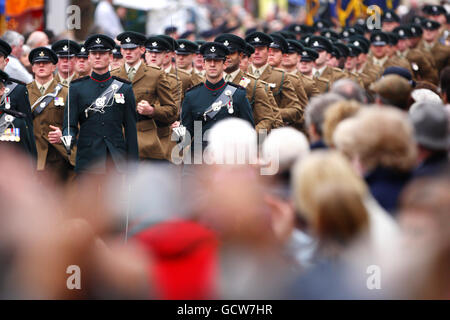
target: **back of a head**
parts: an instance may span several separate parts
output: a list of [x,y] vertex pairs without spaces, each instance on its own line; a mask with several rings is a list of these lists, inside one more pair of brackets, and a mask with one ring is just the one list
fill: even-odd
[[360,110],[361,106],[355,101],[340,101],[330,106],[327,110],[325,114],[325,119],[323,125],[323,134],[325,143],[329,146],[334,148],[333,134],[338,124],[345,119],[353,116]]
[[305,112],[305,120],[307,128],[314,125],[317,133],[322,137],[323,131],[323,123],[326,109],[333,104],[344,99],[341,95],[334,93],[327,93],[312,98],[309,103],[306,107]]
[[279,167],[278,174],[290,169],[297,159],[301,159],[309,154],[309,144],[307,139],[303,133],[291,127],[282,127],[284,128],[273,129],[264,141],[262,148],[263,159],[266,161],[274,161],[274,159],[278,159]]
[[409,106],[410,98],[410,94],[412,90],[411,84],[404,78],[398,75],[394,74],[390,74],[383,77],[376,82],[371,85],[370,88],[372,91],[376,93],[381,100],[382,104],[387,105],[392,105],[399,108],[403,110],[407,110]]
[[207,139],[209,143],[206,152],[207,157],[206,161],[211,163],[220,164],[253,164],[257,163],[257,135],[255,130],[250,123],[244,120],[236,118],[229,118],[220,121],[209,130],[206,133]]
[[330,92],[339,94],[343,97],[348,100],[353,100],[357,101],[361,103],[366,103],[366,97],[364,89],[357,83],[350,79],[340,79],[332,84]]
[[11,30],[8,30],[3,34],[2,39],[6,42],[12,47],[17,46],[21,43],[20,42],[24,40],[24,38],[22,35],[15,31]]
[[294,193],[294,203],[299,212],[303,214],[306,221],[311,222],[316,211],[318,204],[315,200],[314,196],[318,191],[326,185],[335,183],[340,184],[345,184],[349,186],[358,193],[361,199],[365,198],[367,194],[367,188],[364,182],[360,177],[356,175],[349,162],[343,155],[335,151],[315,151],[300,161],[296,162],[292,169],[292,181]]

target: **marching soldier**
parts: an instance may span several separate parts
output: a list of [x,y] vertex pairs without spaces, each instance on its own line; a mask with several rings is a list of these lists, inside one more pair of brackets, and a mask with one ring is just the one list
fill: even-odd
[[221,43],[228,48],[230,53],[227,57],[227,64],[224,70],[224,79],[226,83],[230,82],[246,89],[247,98],[252,107],[254,121],[256,126],[256,130],[265,129],[269,132],[273,125],[274,120],[273,109],[268,94],[273,95],[268,85],[263,83],[252,76],[244,73],[239,68],[242,57],[244,53],[246,42],[241,38],[233,34],[223,34],[215,38],[215,42]]
[[58,56],[57,71],[55,78],[57,83],[61,83],[68,87],[71,81],[78,78],[78,76],[75,71],[75,66],[76,60],[75,55],[79,53],[81,49],[79,44],[71,40],[63,39],[65,40],[60,40],[54,43],[51,48]]
[[[145,44],[146,48],[146,53],[145,55],[147,64],[152,66],[161,67],[165,58],[166,58],[169,53],[171,45],[161,37],[155,36],[148,38]],[[172,128],[179,126],[179,121],[175,121],[174,123],[164,126],[158,126],[158,135],[163,149],[166,155],[166,160],[171,161],[171,154],[172,148],[176,145],[176,141],[171,141]],[[170,85],[177,109],[177,114],[176,119],[178,120],[180,116],[181,102],[183,99],[183,93],[182,82],[174,73],[166,73],[168,81]],[[159,99],[156,103],[159,104]]]
[[[245,89],[232,83],[226,83],[223,78],[224,64],[226,57],[229,53],[227,47],[220,43],[214,42],[208,42],[201,46],[201,52],[204,58],[204,63],[206,74],[206,81],[192,88],[186,93],[182,108],[181,119],[182,125],[189,133],[191,139],[197,140],[199,138],[194,137],[194,121],[201,121],[202,127],[202,136],[200,140],[205,147],[207,142],[203,141],[204,133],[219,121],[231,117],[237,117],[245,120],[249,122],[254,126],[254,121],[250,104],[246,97],[246,93]],[[193,153],[201,151],[196,149],[196,144],[194,143]]]
[[112,57],[111,52],[115,44],[114,40],[104,35],[98,34],[89,37],[85,42],[85,46],[89,53],[89,58],[92,62],[93,69],[91,76],[77,79],[72,82],[69,91],[69,103],[66,107],[64,115],[64,125],[63,130],[64,136],[60,139],[66,147],[74,143],[75,139],[78,135],[75,171],[78,173],[89,172],[103,175],[107,170],[107,160],[111,159],[115,169],[121,173],[124,169],[124,161],[139,160],[136,124],[136,103],[131,84],[126,80],[111,75],[109,71],[109,64]]
[[54,134],[53,131],[58,130],[59,133],[63,125],[64,111],[67,101],[67,87],[57,82],[53,75],[58,59],[57,55],[52,50],[45,47],[39,47],[32,50],[29,55],[29,59],[35,77],[34,81],[27,85],[33,117],[34,129],[34,137],[36,141],[37,153],[37,168],[38,172],[44,172],[55,173],[61,181],[66,181],[73,177],[73,170],[75,163],[75,152],[73,152],[69,158],[64,147],[60,144],[52,144],[59,141],[60,136]]
[[255,51],[249,73],[259,79],[268,83],[271,89],[283,121],[285,125],[292,125],[301,119],[302,115],[302,109],[295,90],[293,86],[290,78],[284,70],[271,67],[268,62],[268,49],[273,40],[269,35],[261,32],[254,32],[247,36],[245,40],[250,44],[255,47]]
[[137,122],[139,153],[141,160],[155,159],[160,160],[166,159],[166,151],[161,144],[158,134],[158,127],[167,127],[177,120],[178,114],[178,109],[175,103],[176,99],[173,94],[172,88],[164,71],[160,68],[156,66],[148,66],[142,62],[141,57],[145,52],[145,47],[146,37],[142,34],[135,32],[123,32],[116,37],[121,43],[121,48],[125,61],[125,65],[118,69],[113,70],[111,74],[121,78],[127,78],[131,81],[135,98],[137,102]]
[[89,76],[92,70],[92,68],[88,59],[88,53],[84,45],[81,45],[80,51],[76,55],[75,73],[79,76],[77,77],[82,77]]
[[118,68],[122,67],[124,63],[124,61],[120,48],[120,46],[116,44],[113,50],[112,51],[112,61],[110,65],[110,69],[111,71]]
[[308,78],[298,70],[297,66],[299,65],[300,61],[301,54],[304,49],[301,43],[295,40],[288,39],[288,52],[283,58],[282,66],[285,71],[292,74],[297,75],[302,80],[303,86],[308,98],[308,100],[312,97],[316,95],[320,94],[320,92],[315,84],[314,80]]
[[335,67],[331,67],[327,65],[328,60],[331,58],[331,54],[333,49],[332,43],[326,38],[322,36],[312,36],[309,41],[310,48],[315,50],[319,54],[318,58],[314,61],[314,67],[312,73],[315,78],[320,77],[329,80],[330,85],[334,82],[345,77],[345,75],[341,69]]
[[29,122],[27,119],[29,115],[18,110],[16,104],[11,104],[11,97],[8,97],[5,93],[9,77],[3,70],[0,70],[0,94],[1,98],[0,107],[0,145],[7,144],[15,147],[30,156],[34,169],[35,167],[35,162],[37,155],[36,146],[33,134],[33,128],[29,126]]
[[197,44],[188,40],[182,39],[177,41],[177,48],[175,49],[176,57],[176,63],[178,70],[182,70],[188,73],[191,77],[191,82],[193,86],[204,82],[204,77],[200,74],[195,72],[193,65],[193,60],[195,56],[198,49]]
[[314,49],[304,48],[303,52],[302,50],[300,61],[298,67],[299,71],[308,79],[314,81],[320,93],[324,93],[328,91],[330,86],[329,80],[321,77],[314,77],[313,72],[314,64],[319,55]]

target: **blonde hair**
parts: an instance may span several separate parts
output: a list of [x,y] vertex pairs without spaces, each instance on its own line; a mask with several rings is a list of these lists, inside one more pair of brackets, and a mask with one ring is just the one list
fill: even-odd
[[353,100],[351,101],[341,101],[336,103],[332,105],[327,109],[325,113],[325,117],[323,127],[324,139],[326,144],[330,147],[334,147],[333,138],[333,134],[338,124],[345,119],[353,116],[359,111],[361,107],[359,103]]
[[367,188],[363,180],[357,176],[344,156],[335,151],[315,151],[300,162],[297,162],[293,169],[293,177],[294,203],[298,213],[308,224],[321,240],[328,242],[348,242],[368,226],[368,215],[363,203],[368,193]]
[[360,110],[355,117],[342,121],[335,130],[333,138],[335,146],[345,154],[351,157],[358,157],[365,170],[371,170],[379,166],[397,169],[401,171],[406,171],[410,170],[414,167],[416,160],[417,152],[413,138],[413,129],[407,118],[406,113],[397,109],[389,107],[368,107]]

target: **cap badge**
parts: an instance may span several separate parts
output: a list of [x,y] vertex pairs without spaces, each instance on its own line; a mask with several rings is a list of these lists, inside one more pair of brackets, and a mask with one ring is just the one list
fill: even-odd
[[411,31],[414,33],[416,33],[416,29],[413,27],[412,26]]
[[316,40],[313,44],[313,46],[319,46],[319,42],[317,41]]
[[386,17],[389,18],[391,18],[391,14],[388,12],[387,14],[386,12]]
[[113,49],[112,52],[113,53],[117,53],[117,49]]
[[154,47],[158,46],[157,45],[157,42],[153,42],[152,45]]
[[209,51],[214,53],[216,50],[214,46],[213,46],[209,49],[211,50]]
[[404,36],[404,31],[403,30],[399,30],[399,34],[400,36]]
[[228,40],[225,40],[223,44],[226,46],[230,45],[229,44]]
[[68,50],[68,46],[66,44],[62,49],[64,50],[62,51],[67,51]]
[[101,42],[100,38],[97,38],[95,42],[98,44],[102,43]]
[[432,26],[431,22],[428,22],[427,25],[428,28],[431,28]]
[[354,43],[352,43],[356,46],[359,46],[360,45],[359,41],[354,41]]
[[183,49],[185,48],[185,45],[183,43],[178,46]]
[[343,33],[344,37],[348,37],[349,35],[348,31],[344,31]]
[[377,41],[381,41],[381,40],[380,36],[378,36],[374,39]]
[[438,9],[436,6],[433,6],[432,9],[435,13]]
[[254,38],[254,42],[260,42],[260,41],[259,37],[255,37],[257,38]]
[[82,52],[85,52],[86,51],[85,47],[83,47],[79,50]]
[[39,55],[40,57],[44,57],[44,55],[45,55],[43,51],[41,51]]
[[328,32],[324,35],[328,38],[332,37],[331,36],[331,33]]
[[301,30],[300,26],[296,26],[295,29],[296,32],[299,32]]
[[303,56],[307,56],[308,55],[306,51],[303,51],[302,54]]
[[316,25],[320,28],[324,27],[323,26],[323,23],[321,22],[320,22]]
[[132,42],[131,41],[130,37],[128,37],[124,40],[128,43]]

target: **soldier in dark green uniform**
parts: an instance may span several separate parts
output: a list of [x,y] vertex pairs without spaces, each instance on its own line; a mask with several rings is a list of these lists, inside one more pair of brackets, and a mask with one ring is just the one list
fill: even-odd
[[69,102],[66,106],[62,142],[68,146],[68,136],[72,136],[72,143],[79,132],[75,170],[78,173],[86,172],[104,174],[107,170],[107,160],[111,159],[115,170],[122,173],[125,168],[125,161],[138,160],[138,149],[136,123],[136,104],[131,85],[128,81],[112,76],[108,70],[115,41],[104,35],[97,34],[90,37],[85,41],[85,46],[89,53],[89,59],[92,64],[93,70],[91,75],[72,81],[69,91]]
[[[207,143],[203,139],[205,132],[215,124],[221,120],[231,117],[237,117],[249,121],[254,128],[254,120],[252,114],[252,109],[246,95],[246,90],[240,86],[230,82],[226,83],[223,78],[224,64],[229,51],[223,44],[215,42],[208,42],[202,45],[200,51],[204,58],[206,75],[206,81],[193,87],[187,91],[182,105],[181,120],[182,126],[186,128],[186,134],[185,141],[189,142],[194,138],[193,148],[194,153],[199,151],[198,147],[202,144],[203,150]],[[196,136],[194,136],[194,122],[196,122],[195,129]],[[199,127],[201,123],[201,132],[197,132]]]
[[33,133],[33,129],[29,127],[29,122],[26,114],[18,110],[16,105],[12,106],[10,97],[5,96],[6,84],[8,83],[9,77],[4,71],[0,70],[0,96],[2,96],[0,107],[0,146],[6,145],[10,145],[17,148],[30,156],[33,163],[33,168],[35,168],[35,162],[37,155],[36,146]]

